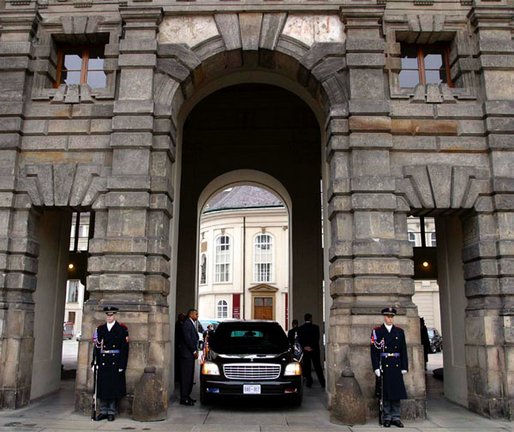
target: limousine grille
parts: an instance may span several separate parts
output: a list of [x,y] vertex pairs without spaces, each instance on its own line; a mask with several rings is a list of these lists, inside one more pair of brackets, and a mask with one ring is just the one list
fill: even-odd
[[281,364],[251,363],[233,363],[223,365],[224,374],[227,379],[240,380],[272,380],[277,378],[280,376],[281,368]]

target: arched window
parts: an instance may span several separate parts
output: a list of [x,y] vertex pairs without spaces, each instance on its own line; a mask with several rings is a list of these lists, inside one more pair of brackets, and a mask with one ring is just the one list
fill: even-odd
[[231,268],[230,264],[231,258],[231,250],[230,237],[226,235],[222,235],[216,238],[215,265],[215,282],[229,282],[231,275],[230,276]]
[[226,300],[219,300],[217,303],[217,318],[219,319],[228,318],[228,304]]
[[262,233],[256,236],[254,242],[254,282],[272,282],[273,274],[273,239],[271,235]]
[[207,280],[206,274],[207,270],[207,259],[205,254],[202,254],[201,258],[200,275],[200,284],[206,284]]

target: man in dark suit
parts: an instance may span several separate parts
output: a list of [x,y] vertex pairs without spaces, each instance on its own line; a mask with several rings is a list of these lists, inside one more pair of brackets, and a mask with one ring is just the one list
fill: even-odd
[[99,415],[94,419],[98,421],[105,419],[113,422],[115,418],[117,401],[126,395],[126,382],[125,375],[128,359],[129,346],[128,329],[124,324],[118,323],[115,319],[115,315],[119,308],[108,306],[103,309],[106,314],[106,323],[98,326],[94,333],[94,348],[93,352],[92,369],[97,368],[97,396],[100,401],[100,406]]
[[197,329],[198,311],[195,309],[190,309],[187,314],[187,318],[183,322],[181,328],[182,332],[179,347],[180,365],[180,404],[192,406],[196,400],[192,399],[190,395],[191,393],[194,379],[195,361],[198,357],[198,345],[199,337]]
[[312,323],[312,315],[309,313],[305,313],[304,318],[305,322],[298,329],[298,340],[302,348],[303,352],[302,368],[307,387],[311,387],[313,382],[311,372],[311,364],[313,364],[321,387],[325,388],[325,379],[323,373],[323,368],[320,359],[320,349],[319,345],[320,335],[320,331],[318,326]]
[[292,323],[292,327],[288,332],[288,338],[289,342],[291,345],[294,344],[298,336],[298,326],[299,324],[297,319],[293,319]]
[[373,328],[371,336],[371,359],[373,370],[379,379],[383,373],[382,387],[383,399],[383,427],[390,427],[392,424],[403,429],[404,426],[400,418],[400,400],[407,398],[406,391],[402,375],[408,372],[408,358],[404,331],[399,327],[393,325],[394,316],[398,313],[395,308],[389,307],[382,310],[382,314],[384,318],[384,322],[381,326]]

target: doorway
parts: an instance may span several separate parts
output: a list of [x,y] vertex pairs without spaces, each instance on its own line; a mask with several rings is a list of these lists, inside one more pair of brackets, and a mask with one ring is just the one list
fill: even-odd
[[[321,322],[323,307],[323,254],[322,249],[320,191],[322,146],[320,128],[312,111],[299,97],[279,87],[262,84],[240,84],[221,89],[207,96],[194,107],[184,122],[180,164],[180,194],[177,265],[177,310],[185,310],[198,302],[196,284],[202,277],[201,234],[197,222],[204,203],[214,193],[237,184],[260,186],[275,192],[283,199],[286,194],[291,203],[286,203],[291,210],[289,215],[290,261],[289,295],[287,301],[291,306],[287,316],[292,318],[301,317],[308,310]],[[247,318],[253,313],[251,301],[245,305],[219,298],[240,309],[241,317],[248,307]],[[276,309],[280,300],[276,295],[274,306]],[[209,257],[204,261],[209,268]]]
[[[414,268],[415,290],[413,301],[417,306],[420,319],[420,338],[425,355],[426,367],[426,377],[427,400],[444,397],[463,406],[468,406],[468,393],[466,373],[465,339],[465,318],[467,303],[462,256],[464,240],[461,220],[456,214],[451,216],[419,217],[409,217],[407,222],[409,239],[414,249]],[[424,344],[423,323],[426,327],[426,339]]]
[[[38,267],[36,288],[33,295],[34,303],[34,346],[30,398],[32,400],[56,391],[63,385],[74,386],[77,366],[78,340],[82,316],[82,306],[86,291],[87,247],[89,232],[84,226],[89,227],[90,215],[81,218],[80,213],[62,209],[35,211],[34,236],[39,245]],[[78,229],[76,220],[82,228],[80,235]],[[63,378],[67,383],[62,383]]]

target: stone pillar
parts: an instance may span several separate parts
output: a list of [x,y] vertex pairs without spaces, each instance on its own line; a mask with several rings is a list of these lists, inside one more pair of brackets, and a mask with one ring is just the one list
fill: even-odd
[[34,341],[33,336],[34,305],[31,293],[35,290],[38,246],[33,237],[33,216],[30,212],[30,203],[26,196],[15,196],[15,177],[21,145],[21,132],[23,120],[23,99],[27,91],[29,64],[31,57],[31,40],[40,17],[37,11],[36,2],[31,1],[14,4],[8,1],[0,15],[0,51],[3,59],[0,68],[0,180],[0,356],[0,407],[17,408],[27,404],[30,398],[31,373]]
[[386,305],[395,305],[399,312],[396,321],[406,332],[410,360],[409,373],[405,378],[409,399],[401,405],[404,418],[423,417],[425,413],[423,376],[424,370],[422,350],[419,339],[419,322],[417,310],[411,299],[414,292],[414,284],[410,277],[412,273],[412,250],[407,240],[406,213],[396,213],[395,179],[391,171],[389,152],[392,146],[390,110],[384,84],[384,40],[381,34],[382,7],[369,3],[361,5],[342,6],[342,14],[346,29],[346,59],[350,86],[349,115],[347,126],[334,121],[328,126],[333,130],[347,128],[347,135],[331,136],[329,143],[334,150],[331,163],[332,194],[329,198],[329,217],[331,224],[330,274],[333,303],[330,316],[330,346],[327,364],[332,384],[344,366],[341,361],[347,355],[353,372],[358,380],[370,412],[376,415],[378,408],[373,394],[375,382],[370,362],[369,350],[371,329],[383,321],[379,311]]
[[108,181],[104,212],[100,211],[95,221],[95,238],[91,241],[88,286],[91,296],[85,307],[83,329],[87,339],[81,345],[79,377],[77,381],[77,406],[87,410],[88,393],[92,377],[87,365],[91,358],[91,336],[95,327],[105,319],[101,309],[106,304],[114,304],[120,308],[119,320],[129,326],[130,352],[127,373],[127,397],[121,409],[129,409],[135,385],[148,365],[155,367],[157,375],[167,390],[170,370],[170,336],[167,297],[169,290],[169,222],[171,215],[171,195],[168,188],[166,161],[167,154],[160,149],[155,151],[153,138],[154,126],[153,82],[157,47],[156,34],[161,16],[161,8],[143,7],[128,7],[121,11],[124,27],[124,39],[120,41],[119,65],[121,70],[118,97],[114,105],[111,142],[112,152],[112,174]]
[[513,292],[514,258],[514,179],[512,142],[514,138],[514,43],[511,38],[513,7],[504,1],[483,2],[477,0],[469,15],[475,30],[483,87],[483,108],[488,139],[493,195],[483,200],[477,215],[466,221],[464,258],[465,264],[466,294],[468,298],[468,306],[466,310],[468,383],[469,408],[486,416],[514,418],[514,297]]

